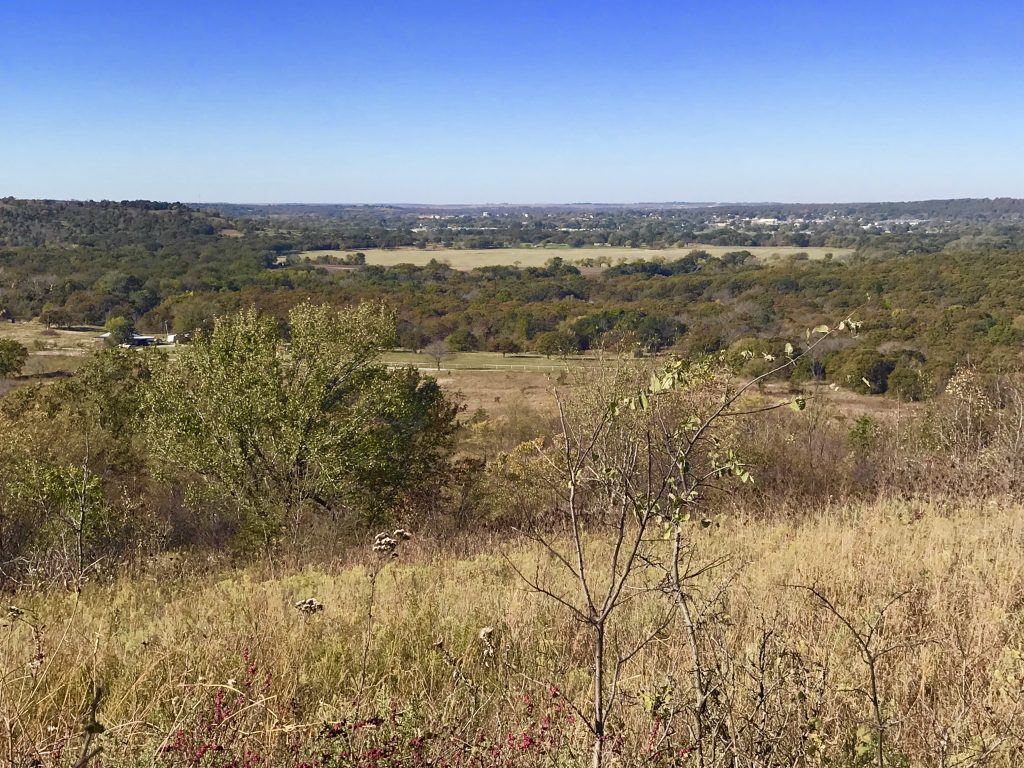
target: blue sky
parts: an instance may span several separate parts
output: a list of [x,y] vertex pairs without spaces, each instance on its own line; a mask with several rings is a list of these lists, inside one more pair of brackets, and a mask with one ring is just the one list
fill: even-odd
[[315,2],[33,2],[0,2],[0,196],[262,202],[426,202],[847,201],[1024,195],[1024,2],[691,2]]

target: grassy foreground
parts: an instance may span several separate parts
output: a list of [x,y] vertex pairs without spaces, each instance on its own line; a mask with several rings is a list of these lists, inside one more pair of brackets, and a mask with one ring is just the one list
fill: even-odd
[[[445,554],[436,542],[412,540],[399,559],[385,562],[368,550],[362,561],[328,567],[255,566],[242,570],[172,559],[149,564],[143,574],[73,593],[54,591],[17,593],[0,634],[0,756],[11,765],[71,765],[86,745],[94,687],[102,687],[89,751],[102,746],[97,764],[254,766],[587,765],[589,742],[582,715],[589,693],[589,630],[570,621],[564,608],[526,588],[514,568],[533,575],[554,570],[539,548],[517,540],[477,541],[466,555]],[[702,578],[695,592],[701,670],[716,684],[700,718],[694,712],[693,657],[680,620],[666,626],[621,672],[619,706],[610,724],[610,765],[876,765],[880,746],[885,765],[1015,766],[1024,754],[1024,508],[1012,505],[963,506],[953,511],[923,504],[880,502],[861,508],[843,508],[806,523],[725,521],[695,535],[694,560],[728,559]],[[660,594],[630,602],[615,641],[628,645],[663,614]],[[312,596],[324,607],[304,613],[294,603]],[[371,572],[375,594],[370,616]]]

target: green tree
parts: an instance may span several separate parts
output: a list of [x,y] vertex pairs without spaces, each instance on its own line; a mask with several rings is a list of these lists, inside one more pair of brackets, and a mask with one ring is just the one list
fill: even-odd
[[24,388],[4,399],[0,416],[0,482],[0,505],[4,518],[4,536],[0,537],[0,560],[42,564],[79,588],[84,577],[100,562],[157,533],[152,506],[146,502],[150,487],[143,470],[144,443],[138,439],[140,393],[148,380],[151,361],[160,359],[157,353],[106,347],[87,357],[74,376],[48,386]]
[[23,368],[28,356],[28,349],[15,340],[7,339],[0,339],[0,378],[6,378],[20,373]]
[[533,346],[535,351],[548,357],[553,355],[564,356],[576,351],[577,345],[575,338],[572,334],[562,331],[550,331],[538,335],[534,340]]
[[926,387],[925,382],[919,369],[911,366],[906,360],[900,360],[888,377],[887,384],[887,390],[902,400],[912,402],[923,400],[926,395]]
[[288,314],[287,343],[276,321],[251,309],[216,320],[212,333],[202,335],[155,373],[147,413],[157,465],[184,469],[210,489],[233,501],[249,524],[248,530],[269,545],[290,525],[293,536],[314,509],[336,516],[348,512],[379,520],[443,481],[456,424],[457,407],[444,398],[435,381],[408,370],[391,371],[375,361],[380,352],[392,346],[395,331],[393,314],[381,305],[368,303],[338,312],[326,306],[300,305]]
[[479,342],[476,336],[468,329],[464,328],[460,328],[449,334],[446,340],[447,344],[456,352],[463,352],[474,351],[478,348]]
[[130,319],[122,316],[110,318],[105,325],[105,329],[108,334],[107,339],[108,344],[114,346],[125,344],[131,344],[133,340],[135,331],[134,325]]
[[884,355],[872,349],[861,349],[853,352],[843,363],[839,371],[838,381],[856,391],[866,394],[883,394],[888,391],[890,374],[896,369],[896,361],[892,358]]
[[70,323],[70,317],[68,313],[63,307],[57,306],[51,303],[46,303],[40,313],[39,320],[45,324],[48,329],[52,327],[67,327]]
[[515,354],[521,352],[521,347],[515,339],[506,336],[495,339],[490,346],[492,351],[501,353],[503,357],[509,354]]

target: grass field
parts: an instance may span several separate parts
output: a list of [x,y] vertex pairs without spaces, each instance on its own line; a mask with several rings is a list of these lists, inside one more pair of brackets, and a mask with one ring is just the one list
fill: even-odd
[[[95,742],[108,766],[274,765],[279,766],[574,766],[587,764],[588,732],[571,708],[587,706],[590,630],[571,621],[561,606],[528,588],[514,569],[530,574],[551,572],[552,561],[529,542],[498,536],[469,543],[414,541],[377,579],[372,626],[366,618],[374,556],[368,547],[344,563],[301,567],[272,563],[244,568],[169,557],[151,564],[148,573],[87,586],[80,596],[58,589],[13,595],[0,650],[0,752],[10,765],[70,766],[84,747],[93,689],[104,689],[94,716],[104,729]],[[970,504],[950,511],[918,503],[878,502],[802,522],[724,521],[694,538],[697,561],[729,560],[700,578],[698,600],[716,600],[724,613],[709,613],[700,628],[701,647],[720,683],[710,716],[729,723],[714,732],[750,759],[704,765],[869,767],[879,732],[868,694],[869,670],[850,630],[802,585],[817,585],[857,630],[879,622],[871,652],[886,650],[876,668],[886,766],[1017,766],[1022,753],[1024,627],[1019,614],[1024,582],[1024,510],[1016,506]],[[674,761],[691,750],[695,690],[688,671],[692,662],[680,618],[624,667],[609,749],[613,766],[697,766],[696,758]],[[619,625],[624,643],[658,620],[659,596],[630,602]],[[314,596],[323,612],[303,615],[293,604]],[[649,752],[663,744],[673,749],[659,761]],[[754,759],[770,747],[771,761]]]
[[599,364],[600,361],[593,357],[570,356],[565,358],[555,357],[550,358],[538,355],[505,355],[489,352],[465,352],[455,353],[442,359],[439,367],[435,358],[423,353],[395,351],[386,353],[382,359],[387,363],[393,365],[411,365],[422,368],[448,370],[509,370],[551,372],[559,372],[574,367]]
[[20,322],[12,323],[2,322],[0,326],[0,339],[12,339],[24,345],[29,351],[29,356],[19,376],[0,380],[0,396],[19,386],[34,382],[60,378],[75,371],[80,367],[88,353],[98,348],[96,338],[101,330],[95,329],[70,331],[66,330],[46,329],[43,325],[33,322]]
[[22,344],[32,352],[53,351],[76,352],[94,349],[98,346],[97,337],[103,332],[101,328],[90,328],[70,330],[62,329],[49,329],[37,322],[0,322],[0,338],[12,339]]
[[[511,248],[495,249],[430,249],[403,248],[383,250],[377,249],[364,250],[368,264],[387,266],[405,263],[423,265],[433,259],[450,264],[454,269],[467,270],[484,266],[517,265],[524,267],[543,266],[551,257],[558,256],[573,262],[588,258],[606,258],[614,262],[657,258],[669,260],[682,257],[694,249],[701,249],[715,256],[739,250],[748,250],[763,261],[769,263],[799,253],[806,253],[810,259],[820,259],[830,252],[837,258],[851,254],[853,249],[833,248],[751,247],[713,246],[696,244],[684,248],[662,249],[611,247],[572,248],[564,247]],[[299,255],[306,258],[327,255],[344,256],[348,251],[310,251]]]

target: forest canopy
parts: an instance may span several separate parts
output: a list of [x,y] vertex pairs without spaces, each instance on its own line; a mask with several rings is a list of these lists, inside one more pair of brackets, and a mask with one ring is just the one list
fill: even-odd
[[[473,209],[317,206],[238,207],[196,208],[178,203],[0,200],[0,313],[53,326],[100,326],[122,317],[141,333],[210,331],[215,317],[252,305],[283,321],[291,309],[309,299],[341,307],[369,300],[382,300],[396,312],[396,346],[416,350],[442,340],[454,350],[554,354],[634,348],[641,353],[739,351],[758,341],[768,355],[775,341],[858,307],[865,330],[857,340],[821,350],[795,376],[827,379],[852,388],[916,399],[940,388],[959,359],[1001,371],[1018,367],[1024,332],[1024,295],[1022,201],[976,200],[849,206],[783,206],[692,208],[573,207]],[[369,263],[363,250],[318,261],[300,256],[312,249],[405,245],[458,248],[481,245],[472,238],[490,237],[493,247],[530,243],[563,246],[584,231],[587,247],[555,249],[545,266],[489,266],[458,270],[439,260],[385,267]],[[852,246],[851,256],[761,260],[746,248],[761,243]],[[603,259],[600,245],[615,241],[651,248],[688,243],[662,257]],[[738,233],[735,250],[708,252],[700,244],[722,243],[726,231]]]

